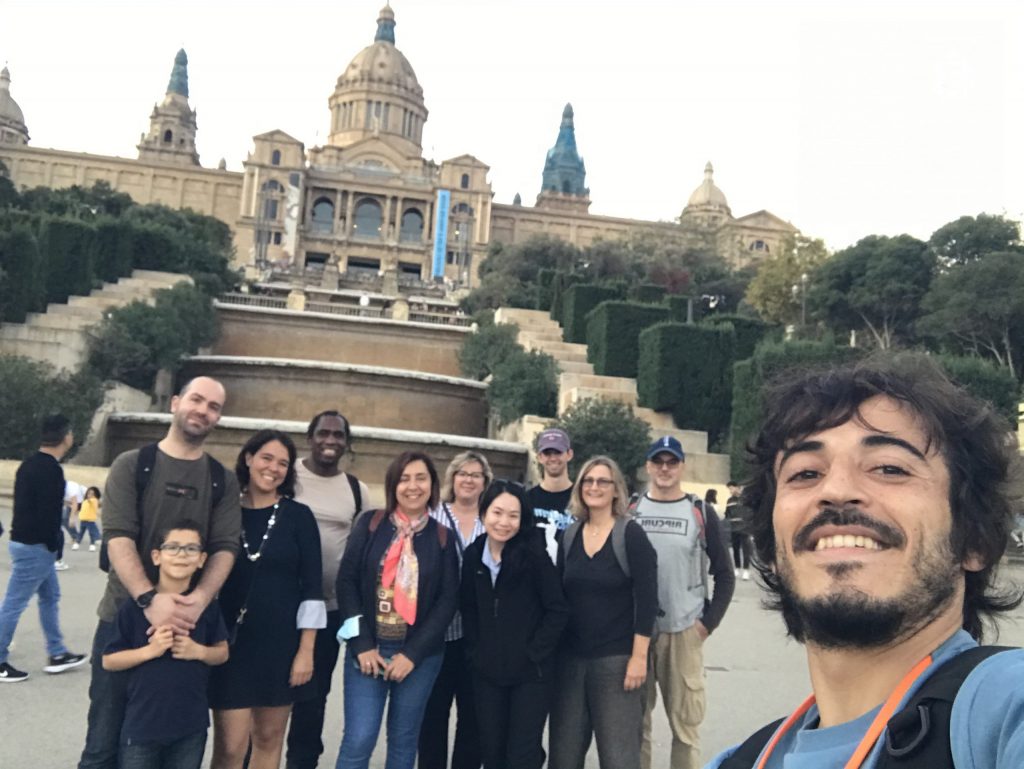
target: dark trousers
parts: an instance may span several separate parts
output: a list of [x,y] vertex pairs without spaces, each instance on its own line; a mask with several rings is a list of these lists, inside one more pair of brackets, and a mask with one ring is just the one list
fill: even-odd
[[584,658],[563,652],[558,657],[555,694],[552,706],[549,739],[550,758],[549,769],[583,769],[586,756],[592,740],[596,738],[599,769],[640,769],[645,692],[644,687],[629,691],[623,689],[628,659],[628,655],[593,658]]
[[752,550],[752,543],[751,538],[748,534],[734,531],[731,535],[731,541],[733,556],[734,568],[738,568],[748,569],[750,565]]
[[102,669],[102,653],[115,634],[115,623],[100,621],[95,634],[91,654],[91,674],[86,743],[78,765],[79,769],[117,769],[120,734],[124,718],[127,698],[127,671],[112,672]]
[[122,745],[120,769],[200,769],[208,733],[204,731],[180,739],[167,745],[153,744]]
[[341,624],[340,611],[334,610],[327,613],[327,626],[317,631],[314,649],[314,667],[313,678],[315,693],[312,697],[293,705],[287,741],[286,762],[288,769],[315,769],[323,752],[322,733],[327,699],[331,689],[331,681],[338,659],[340,646],[336,636]]
[[448,751],[449,717],[453,699],[456,703],[457,719],[455,739],[451,760],[451,769],[480,769],[482,759],[478,734],[477,717],[474,705],[472,678],[465,652],[464,640],[446,641],[442,666],[429,698],[419,735],[418,750],[418,769],[448,769]]
[[510,686],[495,685],[475,675],[474,692],[484,769],[542,769],[546,756],[542,743],[543,731],[550,706],[552,691],[552,681],[536,681]]

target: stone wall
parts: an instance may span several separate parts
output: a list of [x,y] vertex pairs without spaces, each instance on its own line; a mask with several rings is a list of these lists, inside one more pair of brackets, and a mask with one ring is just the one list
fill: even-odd
[[217,304],[221,336],[210,351],[218,355],[315,360],[416,371],[452,376],[460,376],[457,354],[469,329],[458,327],[261,308],[242,307]]
[[411,371],[306,360],[213,356],[194,356],[186,361],[179,376],[180,383],[201,375],[214,377],[223,383],[228,393],[226,412],[232,416],[307,421],[313,414],[335,407],[358,425],[482,437],[487,435],[486,385],[477,381]]

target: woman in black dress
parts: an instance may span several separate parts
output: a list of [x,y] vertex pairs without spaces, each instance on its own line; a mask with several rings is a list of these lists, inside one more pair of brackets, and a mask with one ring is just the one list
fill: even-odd
[[276,430],[261,430],[248,441],[239,454],[236,470],[242,492],[242,550],[218,598],[233,642],[228,663],[216,669],[211,681],[210,702],[214,712],[214,750],[211,769],[240,769],[251,741],[250,769],[277,769],[292,703],[313,692],[307,685],[313,672],[313,652],[316,630],[326,626],[326,610],[322,594],[320,541],[316,524],[310,508],[291,499],[295,475],[296,448],[288,435]]
[[540,769],[546,760],[541,740],[553,693],[555,650],[569,614],[559,575],[542,544],[535,540],[533,508],[521,485],[498,479],[484,492],[480,506],[485,535],[477,538],[465,551],[461,587],[463,628],[473,681],[476,712],[485,769]]

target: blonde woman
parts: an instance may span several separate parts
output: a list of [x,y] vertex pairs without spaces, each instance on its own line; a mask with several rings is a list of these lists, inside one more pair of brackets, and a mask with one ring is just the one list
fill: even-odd
[[640,760],[648,648],[657,612],[657,557],[643,529],[627,517],[628,492],[621,471],[612,459],[599,455],[584,463],[572,492],[570,509],[577,519],[565,532],[558,553],[558,566],[571,613],[558,658],[555,700],[550,723],[550,769],[577,769],[582,766],[593,735],[596,739],[600,769],[640,769]]
[[[472,694],[472,679],[466,654],[461,615],[457,611],[446,633],[444,659],[427,705],[420,732],[418,748],[418,769],[449,769],[448,741],[450,713],[453,699],[456,703],[457,720],[454,744],[451,753],[450,769],[480,769],[482,762],[475,709]],[[430,511],[431,517],[451,530],[461,571],[464,551],[484,531],[479,506],[481,495],[490,484],[493,476],[487,460],[481,453],[466,451],[455,456],[448,465],[441,491],[441,503]]]

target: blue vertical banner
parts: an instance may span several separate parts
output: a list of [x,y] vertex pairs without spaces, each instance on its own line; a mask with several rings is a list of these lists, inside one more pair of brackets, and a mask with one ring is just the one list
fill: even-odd
[[432,272],[432,278],[443,278],[445,270],[450,202],[450,191],[445,189],[438,189],[435,207],[435,218]]

